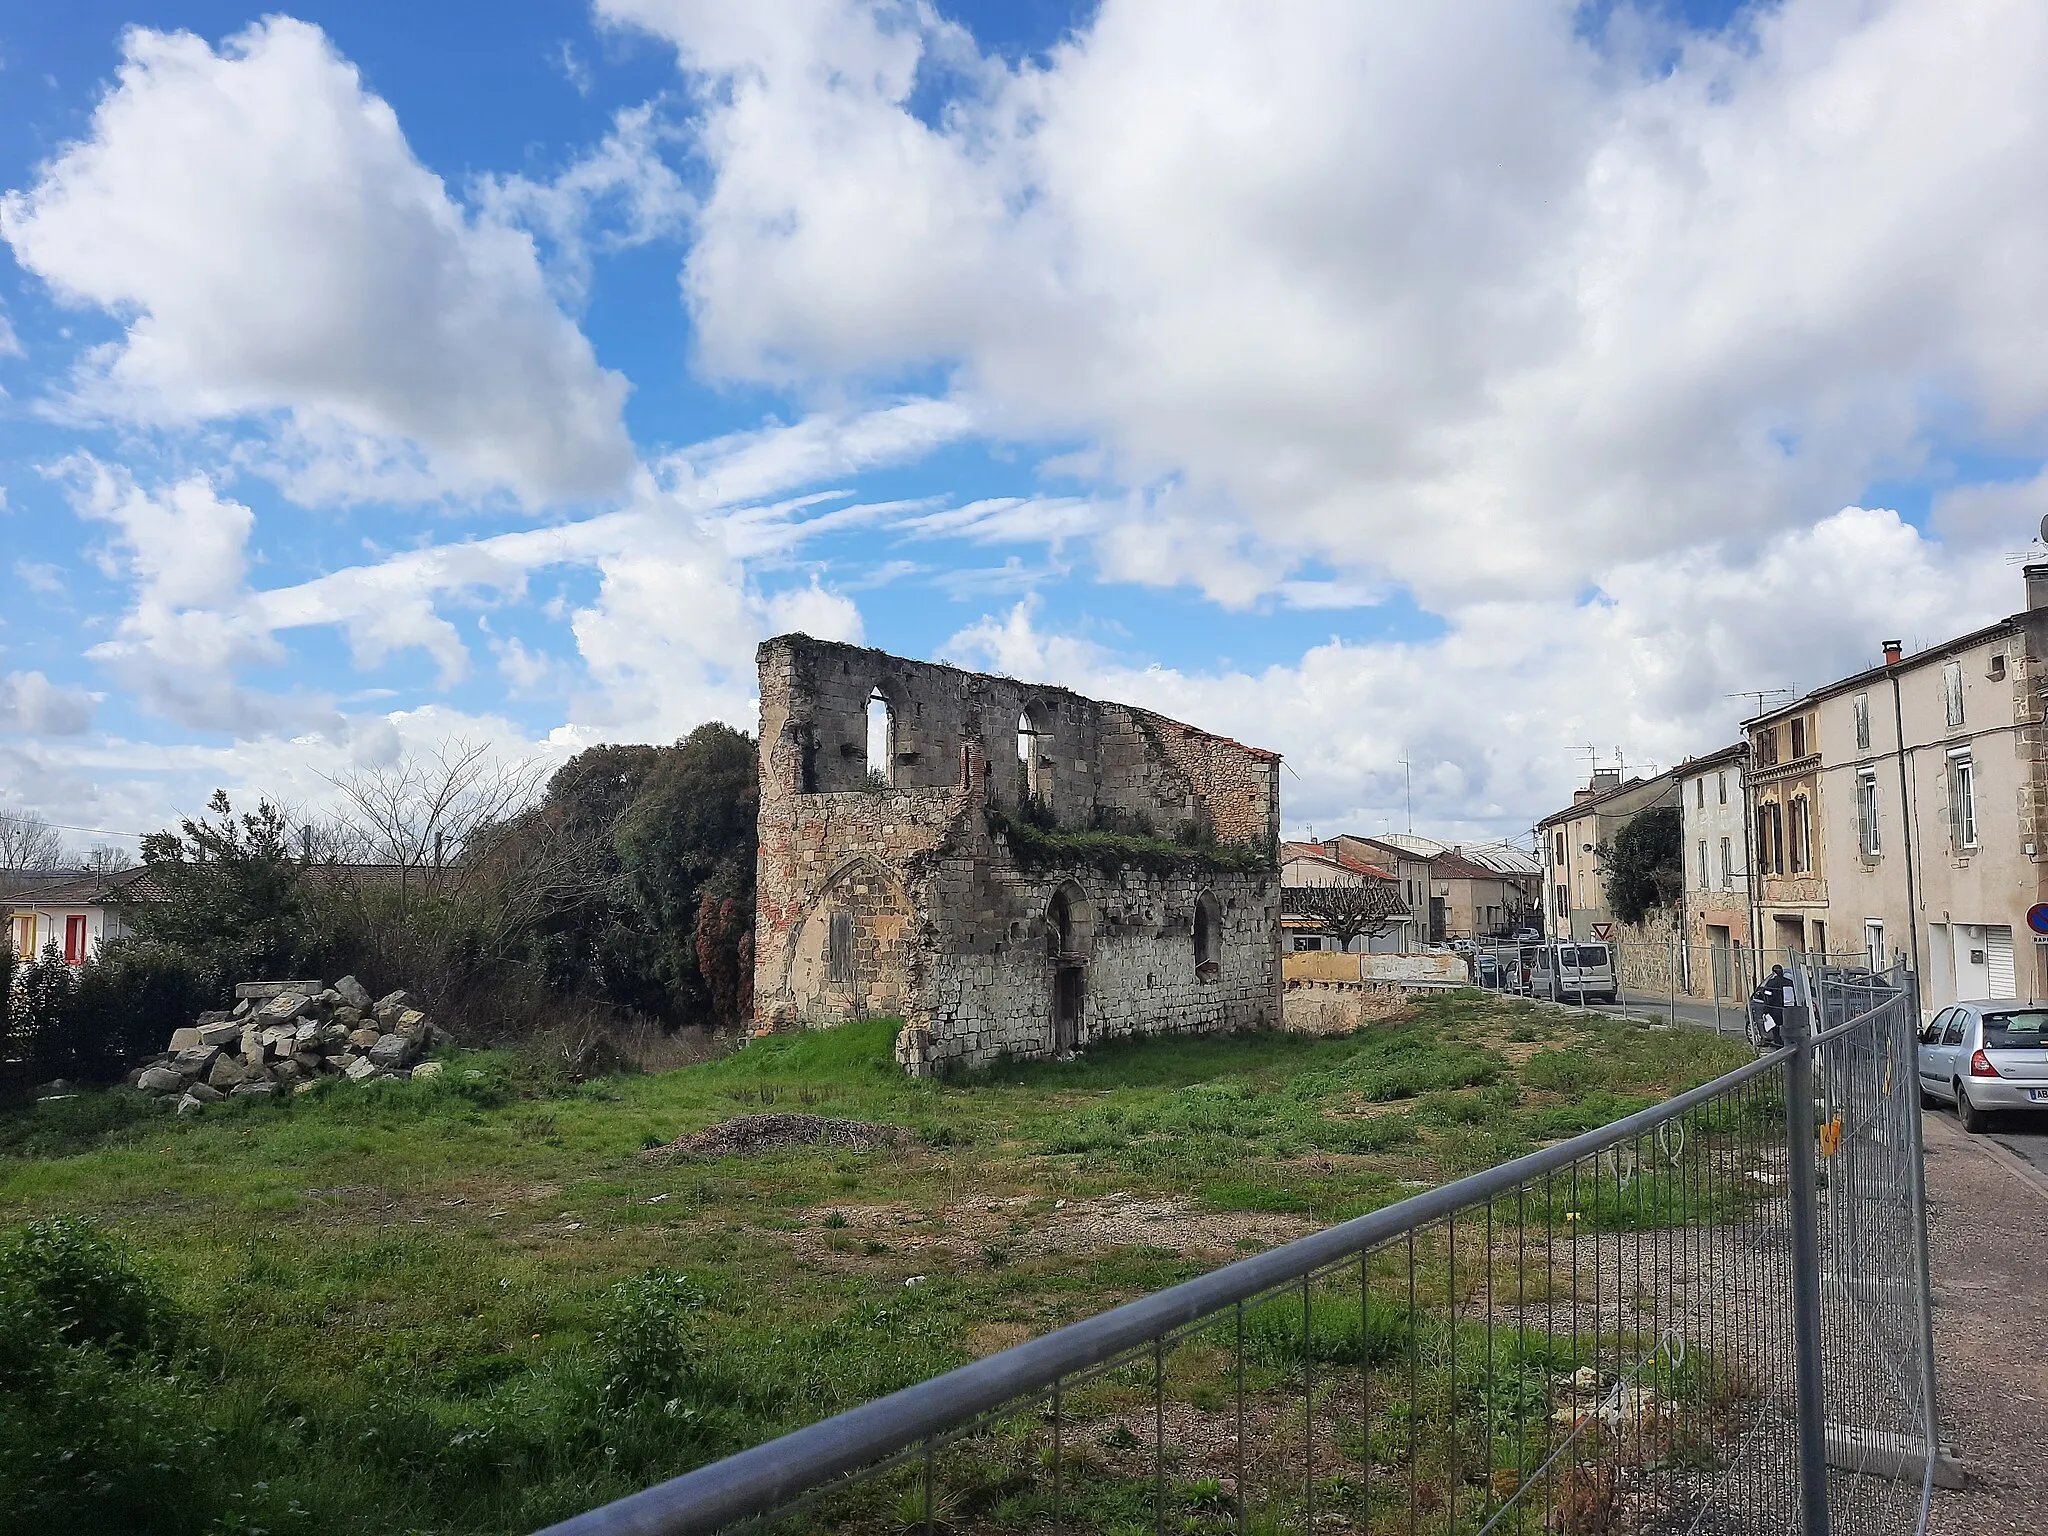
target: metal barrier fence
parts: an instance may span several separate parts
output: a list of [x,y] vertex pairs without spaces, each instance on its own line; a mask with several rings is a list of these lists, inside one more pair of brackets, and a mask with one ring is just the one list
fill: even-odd
[[[1776,965],[1791,974],[1828,977],[1835,985],[1859,985],[1876,977],[1863,950],[1824,952],[1795,949],[1766,950],[1695,945],[1676,938],[1666,941],[1624,938],[1479,943],[1465,958],[1474,986],[1585,1009],[1619,1003],[1632,1012],[1713,1029],[1720,1034],[1745,1035],[1752,1016],[1751,995]],[[1600,958],[1595,966],[1569,963],[1590,952]]]
[[1925,1529],[1933,1466],[1934,1418],[1913,995],[1902,973],[1846,988],[1809,969],[1786,1046],[1666,1103],[1070,1326],[555,1526],[549,1536],[673,1536],[738,1528],[874,1533],[1375,1531],[1474,1536],[1561,1532],[1917,1533]]

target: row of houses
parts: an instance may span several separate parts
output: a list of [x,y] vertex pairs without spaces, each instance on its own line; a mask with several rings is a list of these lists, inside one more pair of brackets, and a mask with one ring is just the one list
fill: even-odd
[[134,867],[120,872],[98,873],[70,869],[49,871],[0,869],[0,937],[18,958],[39,957],[48,946],[55,945],[67,963],[82,964],[104,943],[125,934],[126,901],[146,895],[147,867]]
[[[1759,966],[1785,954],[1822,954],[1879,968],[1902,958],[1919,973],[1927,1006],[1984,997],[2048,998],[2048,716],[2048,563],[2024,568],[2026,607],[1979,629],[1907,655],[1899,640],[1884,640],[1881,662],[1744,721],[1740,740],[1651,777],[1624,778],[1611,769],[1537,826],[1550,931],[1577,938],[1608,937],[1651,953],[1667,944],[1679,991],[1697,997],[1736,997]],[[1679,807],[1685,871],[1680,905],[1639,932],[1616,927],[1606,904],[1602,852],[1632,817],[1660,804]]]
[[[1281,845],[1282,923],[1287,947],[1295,952],[1343,948],[1361,952],[1409,952],[1458,940],[1506,937],[1521,927],[1537,925],[1544,870],[1529,854],[1504,843],[1451,845],[1413,834],[1388,834],[1374,839],[1342,834],[1315,841],[1288,842]],[[1372,933],[1353,937],[1331,932],[1331,922],[1316,910],[1325,904],[1304,893],[1334,889],[1374,893],[1371,899],[1351,906],[1378,915]]]

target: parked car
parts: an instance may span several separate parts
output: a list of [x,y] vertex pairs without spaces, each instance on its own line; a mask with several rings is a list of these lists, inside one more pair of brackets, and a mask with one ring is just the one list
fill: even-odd
[[1540,942],[1541,934],[1536,928],[1525,927],[1516,930],[1512,935],[1512,940],[1517,943],[1532,942]]
[[1528,947],[1524,954],[1534,953],[1537,962],[1528,982],[1531,995],[1562,1001],[1615,1003],[1618,993],[1612,946],[1602,942],[1562,942]]
[[2048,1108],[2048,1007],[2009,999],[1959,1003],[1940,1010],[1921,1030],[1917,1056],[1922,1104],[1952,1104],[1962,1129],[1975,1135],[1988,1129],[1990,1113],[2008,1110]]

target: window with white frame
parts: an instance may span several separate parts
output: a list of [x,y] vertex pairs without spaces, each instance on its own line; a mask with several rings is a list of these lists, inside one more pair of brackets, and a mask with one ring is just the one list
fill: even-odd
[[1950,728],[1962,726],[1965,722],[1963,670],[1960,660],[1945,663],[1943,670],[1943,687],[1946,723]]
[[1879,920],[1867,919],[1865,923],[1866,959],[1869,969],[1880,972],[1886,968],[1888,960],[1886,948],[1884,924]]
[[1859,850],[1865,858],[1877,858],[1882,851],[1878,819],[1878,790],[1876,769],[1866,769],[1859,772],[1856,788],[1857,833]]
[[1869,697],[1867,693],[1858,693],[1852,699],[1852,713],[1854,742],[1856,750],[1869,750],[1871,743]]
[[1804,795],[1791,798],[1789,809],[1790,833],[1790,868],[1792,873],[1802,873],[1811,871],[1810,821],[1809,802]]
[[1974,765],[1970,753],[1966,750],[1950,754],[1948,762],[1949,786],[1949,813],[1952,849],[1957,852],[1975,849],[1978,844],[1974,799]]

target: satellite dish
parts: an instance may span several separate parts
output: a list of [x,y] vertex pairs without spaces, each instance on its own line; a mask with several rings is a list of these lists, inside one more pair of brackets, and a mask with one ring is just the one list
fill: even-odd
[[2044,543],[2048,543],[2048,515],[2044,515],[2042,519],[2039,531],[2039,538]]

